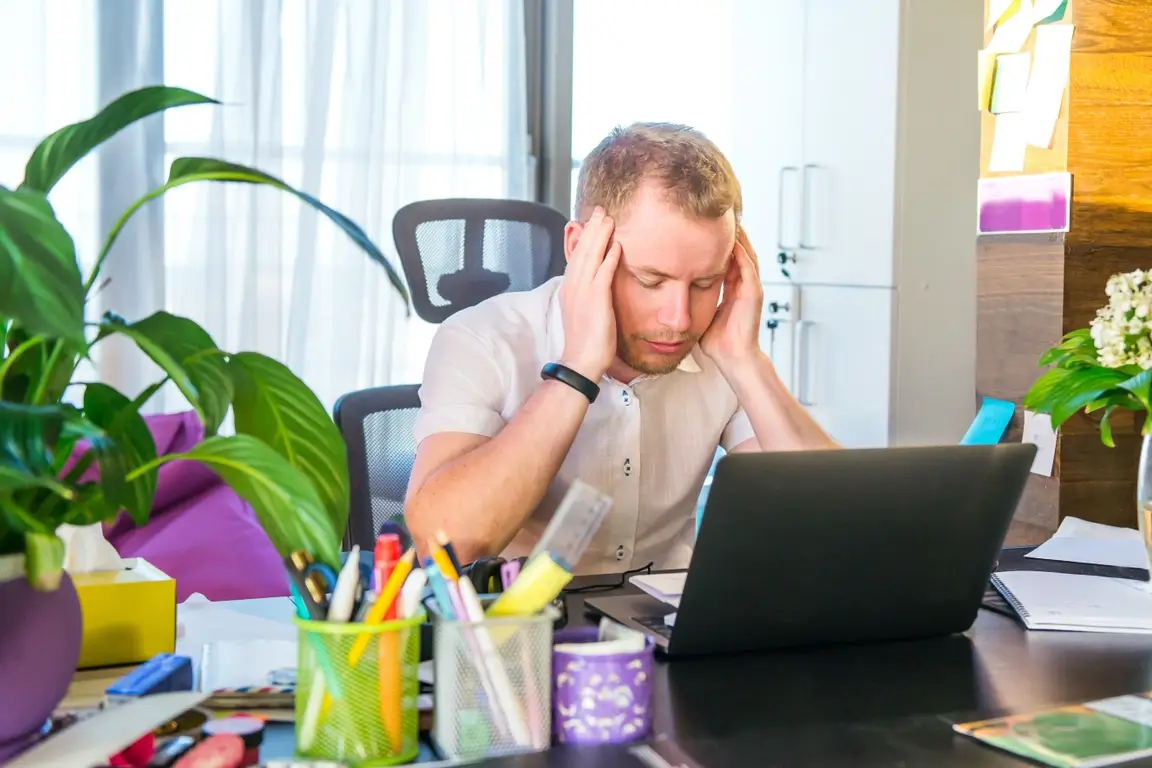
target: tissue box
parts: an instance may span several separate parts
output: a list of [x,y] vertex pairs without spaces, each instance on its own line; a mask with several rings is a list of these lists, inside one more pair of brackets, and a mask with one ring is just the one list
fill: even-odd
[[125,558],[122,570],[71,575],[79,597],[83,620],[83,635],[78,669],[142,663],[159,653],[171,653],[175,650],[176,627],[176,591],[173,579],[141,558]]

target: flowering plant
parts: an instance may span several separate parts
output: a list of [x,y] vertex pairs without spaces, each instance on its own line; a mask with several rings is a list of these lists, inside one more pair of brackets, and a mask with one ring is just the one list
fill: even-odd
[[1101,440],[1107,446],[1114,447],[1109,417],[1118,408],[1145,412],[1142,434],[1152,434],[1152,271],[1136,271],[1113,275],[1105,285],[1109,303],[1098,310],[1088,328],[1077,329],[1065,335],[1059,345],[1048,350],[1040,359],[1039,365],[1053,365],[1033,385],[1023,400],[1025,408],[1050,415],[1054,429],[1082,408],[1087,414],[1103,409],[1100,425]]

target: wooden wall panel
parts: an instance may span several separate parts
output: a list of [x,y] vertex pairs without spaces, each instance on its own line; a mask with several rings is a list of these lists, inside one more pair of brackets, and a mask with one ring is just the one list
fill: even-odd
[[1070,0],[1072,15],[1076,28],[1073,44],[1073,52],[1097,53],[1108,52],[1146,55],[1152,52],[1152,26],[1149,22],[1150,6],[1148,0]]

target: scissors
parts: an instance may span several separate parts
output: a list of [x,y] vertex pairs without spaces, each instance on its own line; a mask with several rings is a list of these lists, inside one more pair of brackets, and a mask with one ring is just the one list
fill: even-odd
[[329,598],[336,585],[337,575],[332,568],[322,563],[312,562],[307,565],[304,570],[304,582],[309,585],[309,591],[313,599],[323,611],[327,611]]

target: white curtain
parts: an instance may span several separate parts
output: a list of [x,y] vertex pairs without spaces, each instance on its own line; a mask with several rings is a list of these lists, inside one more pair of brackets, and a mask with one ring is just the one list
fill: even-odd
[[[23,161],[40,137],[66,123],[86,116],[121,91],[161,80],[218,98],[224,106],[178,108],[127,131],[96,160],[85,161],[52,195],[59,214],[72,229],[84,263],[90,264],[101,237],[127,204],[162,181],[171,160],[182,155],[211,156],[252,165],[310,193],[358,222],[400,270],[391,235],[392,214],[408,201],[444,197],[529,197],[532,166],[526,137],[523,0],[39,0],[0,0],[0,68],[23,75],[0,99],[0,184],[18,184]],[[418,382],[433,328],[405,313],[382,268],[362,254],[333,224],[283,193],[248,185],[202,184],[175,189],[127,229],[106,264],[99,305],[131,319],[162,309],[194,318],[228,351],[257,350],[285,362],[311,386],[329,408],[343,392],[382,384]],[[156,372],[133,351],[112,346],[97,357],[95,376],[132,392],[151,382]],[[150,410],[175,410],[187,407],[177,392],[164,390]]]

